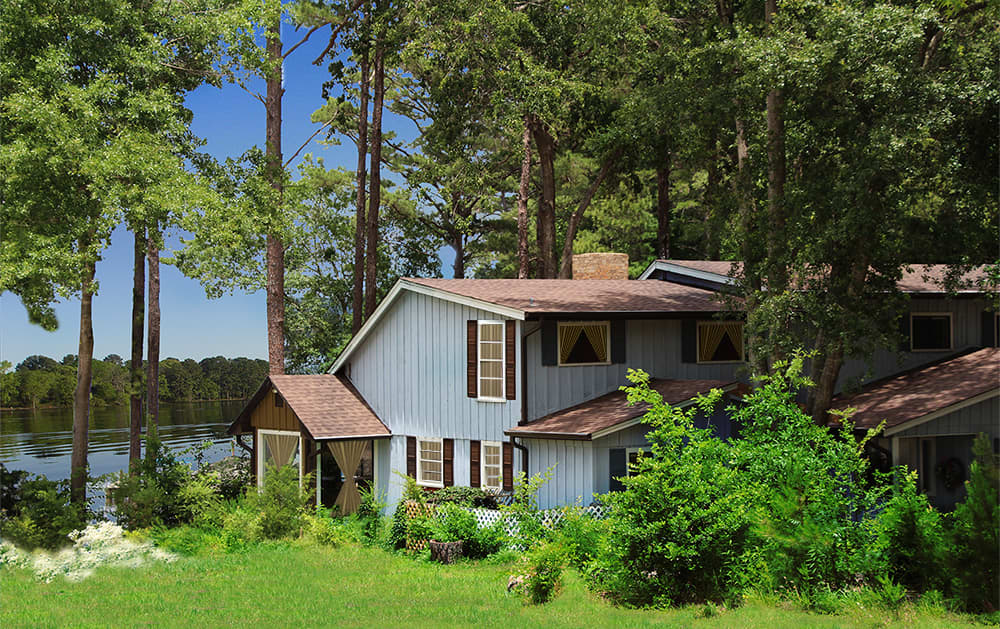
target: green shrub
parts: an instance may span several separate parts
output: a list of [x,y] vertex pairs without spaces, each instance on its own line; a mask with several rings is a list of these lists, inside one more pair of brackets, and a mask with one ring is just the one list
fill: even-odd
[[228,456],[216,462],[205,465],[200,471],[212,475],[213,485],[220,498],[227,500],[239,498],[252,483],[251,463],[248,456]]
[[943,577],[945,568],[944,560],[950,553],[948,549],[949,540],[940,513],[931,507],[925,495],[917,491],[916,484],[916,473],[899,469],[892,493],[877,518],[873,520],[875,539],[871,549],[876,555],[877,566],[890,575],[897,582],[913,590],[922,591],[938,588],[945,584]]
[[425,516],[410,517],[407,526],[407,538],[415,542],[427,540],[434,536],[435,528],[434,520],[431,517]]
[[497,509],[496,497],[480,488],[457,486],[449,486],[438,490],[430,494],[427,498],[428,504],[455,504],[460,506],[492,509]]
[[192,479],[190,469],[176,458],[170,450],[162,445],[154,429],[146,435],[146,456],[134,462],[129,473],[123,472],[114,477],[116,488],[111,491],[119,524],[129,529],[146,528],[158,525],[171,526],[185,520],[185,508],[180,496],[181,489]]
[[202,528],[189,526],[178,526],[173,528],[159,527],[150,530],[149,536],[159,547],[172,552],[190,556],[201,554],[221,542],[221,534],[217,531],[209,531]]
[[838,431],[816,425],[795,401],[800,388],[812,384],[800,375],[804,356],[797,353],[791,361],[775,363],[773,375],[760,378],[764,384],[743,399],[745,403],[731,414],[741,429],[741,438],[733,442],[733,463],[739,471],[738,485],[751,527],[748,532],[743,583],[762,583],[765,587],[798,591],[827,587],[836,590],[855,582],[857,573],[871,572],[868,527],[857,524],[864,514],[872,512],[888,488],[867,485],[869,463],[863,455],[864,445],[881,427],[871,430],[860,442],[855,438],[850,420],[844,418]]
[[365,487],[361,489],[361,499],[356,516],[361,525],[362,540],[365,545],[372,545],[376,543],[379,537],[383,520],[381,513],[385,507],[385,503],[375,492],[372,488]]
[[998,562],[1000,555],[1000,505],[997,498],[1000,493],[1000,466],[986,435],[981,433],[976,439],[973,446],[974,460],[971,465],[969,479],[966,483],[967,497],[956,508],[953,515],[953,547],[951,569],[953,592],[967,610],[976,612],[1000,610],[1000,583],[997,578]]
[[508,542],[508,537],[505,530],[503,521],[500,520],[487,527],[477,528],[472,536],[466,542],[463,548],[463,554],[471,559],[485,558],[494,555],[504,549]]
[[345,533],[344,529],[336,520],[332,518],[326,513],[317,510],[316,514],[308,514],[304,516],[304,527],[306,535],[315,542],[321,545],[334,547],[342,545],[348,541],[349,535]]
[[477,537],[478,527],[475,516],[463,508],[451,503],[446,503],[437,508],[437,516],[434,522],[432,539],[441,542],[467,541]]
[[401,500],[397,505],[390,522],[389,530],[386,542],[386,548],[389,550],[399,550],[404,549],[406,545],[407,527],[407,517],[404,504]]
[[565,563],[565,551],[556,543],[544,543],[537,546],[527,557],[529,569],[524,585],[526,595],[532,604],[543,604],[551,600],[557,593],[560,586],[563,567]]
[[506,519],[512,519],[517,527],[518,544],[528,548],[548,540],[549,532],[544,526],[538,513],[537,498],[538,489],[552,478],[553,468],[549,468],[542,474],[537,474],[529,478],[523,471],[516,472],[513,480],[514,484],[513,499],[509,505],[501,506],[501,511]]
[[266,468],[262,488],[258,491],[252,488],[248,490],[243,508],[258,514],[260,518],[260,532],[264,539],[279,539],[297,536],[302,526],[302,519],[310,497],[308,489],[310,483],[308,477],[300,483],[298,466],[288,465],[278,468],[270,465]]
[[224,518],[221,538],[224,549],[229,553],[245,552],[264,538],[262,522],[262,514],[242,506],[227,514]]
[[223,502],[216,488],[216,480],[213,474],[200,474],[190,478],[181,488],[179,492],[179,499],[184,519],[196,526],[206,528],[220,528],[225,514]]
[[570,565],[582,571],[594,558],[605,533],[606,526],[603,521],[594,518],[586,514],[578,507],[569,507],[564,510],[563,516],[555,532],[555,536],[559,543],[565,548]]
[[660,394],[648,387],[648,375],[630,369],[629,377],[637,385],[628,389],[629,402],[651,404],[644,421],[654,426],[649,435],[651,455],[641,457],[633,475],[623,478],[624,491],[611,493],[604,499],[610,508],[607,520],[607,537],[587,575],[593,587],[615,602],[635,606],[663,606],[724,598],[729,592],[743,550],[749,523],[739,472],[731,466],[732,448],[707,430],[695,428],[694,419],[696,412],[710,413],[716,398],[699,398],[697,405],[686,410],[665,405]]
[[0,485],[2,489],[3,507],[0,511],[0,537],[26,549],[42,548],[55,549],[70,544],[68,533],[85,527],[90,516],[85,506],[71,502],[68,481],[52,481],[41,475],[34,475],[21,471],[9,471],[0,464]]

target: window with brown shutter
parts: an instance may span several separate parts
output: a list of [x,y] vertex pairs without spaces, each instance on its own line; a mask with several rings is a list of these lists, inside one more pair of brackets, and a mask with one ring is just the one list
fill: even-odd
[[416,437],[406,437],[406,464],[407,476],[415,479],[417,474],[417,451]]
[[516,322],[511,320],[506,321],[505,340],[505,399],[512,400],[516,399],[516,354],[515,350],[516,336]]
[[453,486],[454,482],[454,439],[443,439],[443,483],[445,487]]
[[509,442],[504,442],[502,449],[502,475],[503,483],[502,487],[504,491],[513,491],[513,445]]
[[478,398],[478,372],[477,368],[478,348],[478,321],[474,320],[467,320],[467,397]]
[[476,440],[472,440],[470,443],[470,487],[480,487],[481,482],[480,478],[481,452],[480,441]]

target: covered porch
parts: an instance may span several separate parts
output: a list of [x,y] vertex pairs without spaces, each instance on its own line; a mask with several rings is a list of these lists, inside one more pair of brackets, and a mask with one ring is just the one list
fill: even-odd
[[391,438],[391,433],[364,402],[349,382],[335,375],[270,375],[228,429],[234,436],[251,435],[250,450],[255,481],[260,487],[269,469],[292,465],[298,468],[300,480],[312,473],[315,485],[315,504],[334,509],[341,515],[354,514],[360,502],[359,488],[378,486],[378,443]]

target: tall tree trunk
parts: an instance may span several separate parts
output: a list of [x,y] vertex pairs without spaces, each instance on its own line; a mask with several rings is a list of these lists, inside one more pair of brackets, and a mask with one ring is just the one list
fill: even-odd
[[523,153],[518,194],[518,213],[517,217],[518,237],[518,279],[524,279],[528,278],[529,266],[528,235],[528,198],[531,170],[531,134],[529,126],[529,119],[525,115],[522,141]]
[[670,235],[672,216],[672,201],[670,193],[671,155],[668,153],[656,173],[657,181],[657,256],[662,259],[669,259],[671,255],[670,246]]
[[557,278],[555,250],[555,174],[554,170],[555,148],[554,139],[540,121],[532,120],[532,133],[538,152],[541,180],[541,186],[539,204],[537,215],[537,237],[539,252],[540,278]]
[[461,232],[456,231],[449,244],[453,249],[455,253],[455,259],[453,265],[453,276],[456,280],[465,278],[465,264],[466,252],[465,248],[464,237]]
[[570,218],[567,227],[560,266],[559,279],[571,279],[573,270],[572,263],[572,255],[576,232],[586,210],[591,203],[594,196],[602,183],[613,168],[621,152],[620,150],[615,150],[604,162],[594,180],[588,188],[580,202]]
[[[266,53],[269,66],[266,76],[266,95],[265,99],[266,121],[266,171],[271,187],[276,191],[277,205],[275,212],[282,213],[283,199],[282,127],[282,100],[283,96],[282,79],[282,46],[280,34],[281,21],[280,16],[267,29]],[[267,282],[266,289],[269,367],[272,374],[284,374],[284,248],[279,235],[270,232],[267,236],[266,249]]]
[[[788,245],[785,235],[787,219],[784,193],[786,169],[785,134],[783,119],[784,97],[783,92],[779,87],[769,91],[766,100],[768,169],[768,205],[769,227],[767,236],[768,278],[768,291],[773,294],[780,294],[787,289],[788,269],[782,250]],[[772,24],[777,12],[777,0],[765,0],[765,21],[768,25]]]
[[372,316],[377,304],[377,287],[376,283],[378,256],[379,232],[379,214],[381,198],[381,179],[382,121],[384,98],[384,43],[379,35],[375,43],[374,60],[372,131],[370,169],[369,209],[367,215],[367,245],[365,279],[365,308],[366,318]]
[[812,420],[819,425],[825,425],[827,421],[827,412],[830,406],[844,358],[843,345],[840,341],[835,341],[828,350],[824,352],[825,358],[819,379],[816,383],[815,394],[812,406]]
[[[89,437],[89,413],[92,378],[92,366],[94,343],[92,311],[92,292],[96,262],[90,261],[84,265],[81,281],[80,329],[78,355],[77,384],[74,393],[73,420],[73,436],[71,460],[71,499],[78,504],[86,504],[86,491]],[[86,248],[81,244],[81,250]]]
[[[366,191],[367,175],[366,166],[368,150],[368,111],[369,71],[368,48],[365,44],[360,53],[359,69],[361,74],[359,84],[360,95],[359,102],[356,183],[357,188],[356,203],[356,215],[354,253],[354,270],[352,300],[352,335],[357,334],[363,324],[364,314],[365,237],[366,231]],[[368,14],[366,5],[364,9],[363,26],[363,33],[367,33]]]
[[155,235],[148,239],[149,274],[148,317],[147,396],[147,409],[150,426],[159,427],[159,358],[160,328],[160,307],[159,300],[160,286],[159,263],[159,250]]
[[143,411],[143,366],[142,361],[143,357],[145,301],[145,286],[146,280],[145,265],[147,242],[145,229],[136,228],[134,235],[134,263],[130,376],[130,420],[129,461],[131,470],[132,464],[141,458],[141,436]]

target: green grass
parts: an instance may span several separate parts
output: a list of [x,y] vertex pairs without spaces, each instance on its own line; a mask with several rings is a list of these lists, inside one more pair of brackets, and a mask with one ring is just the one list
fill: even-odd
[[235,626],[278,627],[317,626],[366,627],[442,627],[480,625],[496,627],[748,627],[954,627],[968,622],[961,617],[905,604],[897,617],[883,609],[866,609],[859,605],[840,616],[814,614],[774,601],[751,601],[735,610],[720,610],[705,619],[702,606],[665,611],[626,610],[612,607],[589,593],[576,573],[566,573],[563,588],[554,601],[539,608],[525,605],[520,597],[506,594],[507,577],[516,567],[473,562],[442,566],[372,549],[349,546],[333,549],[304,544],[263,545],[243,555],[208,555],[182,558],[172,564],[154,564],[138,569],[102,569],[82,582],[39,583],[25,570],[0,567],[0,627],[32,627],[150,626],[191,628]]

